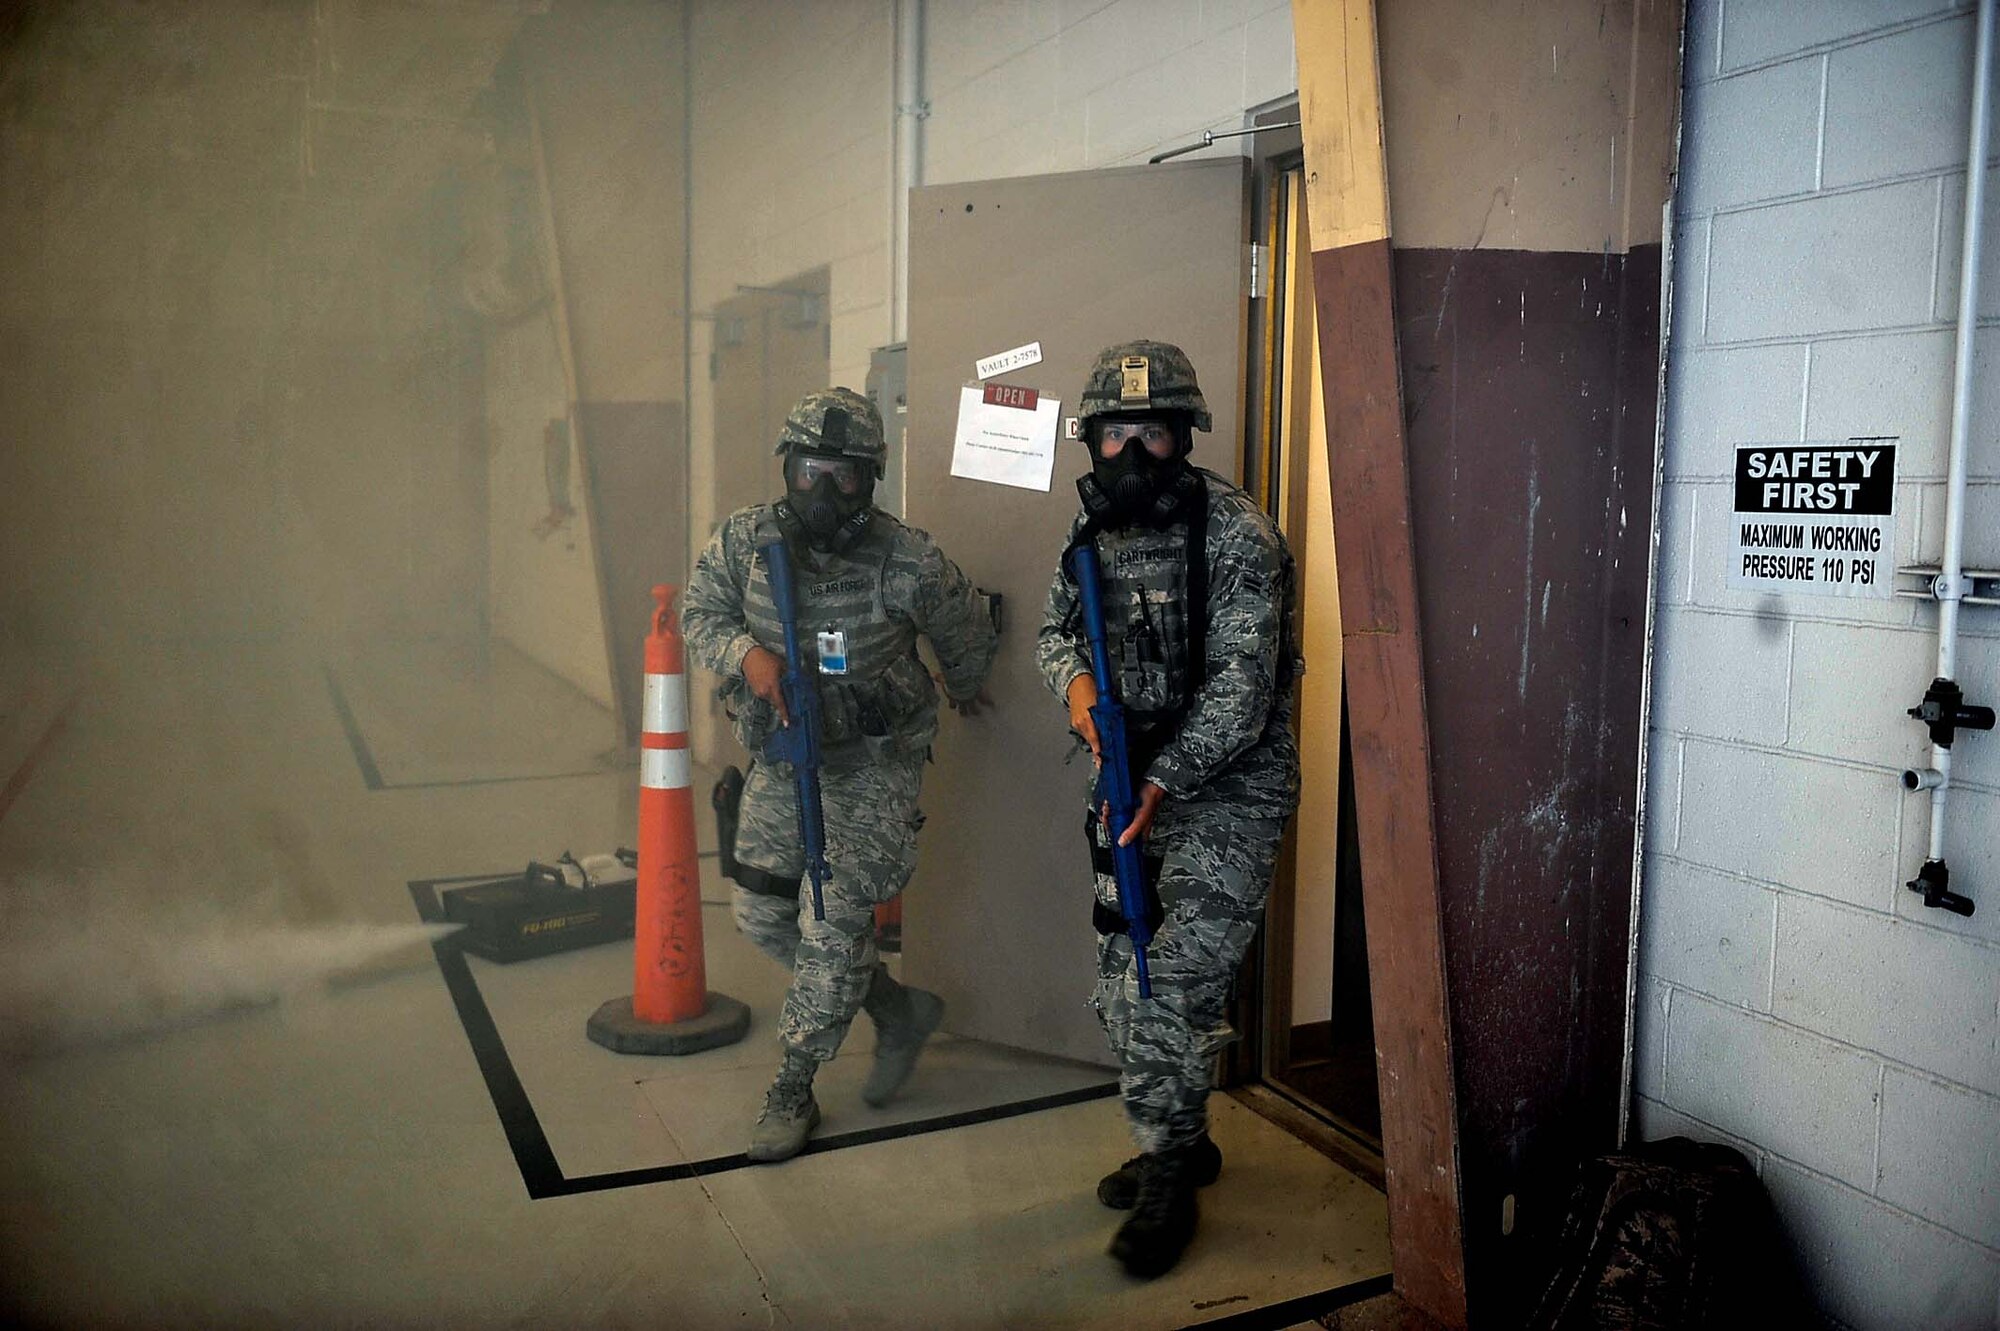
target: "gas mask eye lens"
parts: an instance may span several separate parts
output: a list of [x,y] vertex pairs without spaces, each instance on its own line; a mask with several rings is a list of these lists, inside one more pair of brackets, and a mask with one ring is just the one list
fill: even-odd
[[1166,459],[1175,451],[1178,441],[1174,429],[1166,423],[1155,421],[1106,421],[1099,428],[1097,453],[1106,460],[1118,459],[1135,441],[1156,458]]
[[860,492],[864,484],[861,465],[852,459],[833,459],[802,455],[794,455],[791,468],[791,489],[808,492],[824,477],[843,495],[852,496]]

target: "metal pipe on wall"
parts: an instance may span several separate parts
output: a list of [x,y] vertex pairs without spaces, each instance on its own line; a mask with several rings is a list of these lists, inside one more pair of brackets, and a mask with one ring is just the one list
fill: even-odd
[[894,22],[893,153],[895,158],[891,175],[890,329],[888,343],[899,343],[907,340],[909,237],[908,198],[911,190],[922,184],[922,121],[929,116],[929,104],[923,100],[923,60],[924,0],[897,0]]
[[[1940,606],[1934,694],[1943,683],[1955,680],[1959,613],[1967,589],[1963,568],[1964,511],[1985,193],[1996,0],[1981,0],[1976,19],[1977,34],[1970,117],[1947,476],[1945,532],[1940,570],[1933,589]],[[1926,893],[1926,901],[1971,914],[1971,902],[1944,891],[1944,839],[1951,770],[1950,733],[1940,744],[1934,728],[1931,769],[1909,788],[1930,790],[1931,802],[1927,863],[1914,888],[1930,880],[1935,865],[1936,891]]]

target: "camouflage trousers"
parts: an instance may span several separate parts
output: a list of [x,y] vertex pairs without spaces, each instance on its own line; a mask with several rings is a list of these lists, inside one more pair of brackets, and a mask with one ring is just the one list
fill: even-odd
[[[924,820],[917,804],[924,755],[891,757],[855,770],[821,773],[829,877],[822,889],[824,920],[814,919],[810,882],[801,882],[797,896],[771,896],[734,886],[731,904],[736,925],[757,947],[792,971],[793,977],[780,1017],[779,1036],[783,1046],[824,1063],[835,1056],[857,1012],[865,1005],[878,1020],[901,1011],[902,991],[878,960],[873,907],[900,894],[915,868],[917,833]],[[739,862],[788,879],[803,874],[803,857],[796,795],[790,771],[756,762],[747,775],[741,801],[735,853]]]
[[[1157,884],[1165,917],[1148,950],[1151,999],[1140,998],[1131,941],[1123,934],[1102,936],[1093,1002],[1121,1068],[1121,1096],[1136,1144],[1147,1153],[1186,1147],[1207,1129],[1206,1105],[1217,1054],[1237,1037],[1227,1015],[1234,979],[1261,919],[1286,820],[1245,816],[1229,802],[1167,801],[1148,838],[1148,854],[1164,856]],[[1098,899],[1116,907],[1116,882],[1101,874],[1097,880]]]

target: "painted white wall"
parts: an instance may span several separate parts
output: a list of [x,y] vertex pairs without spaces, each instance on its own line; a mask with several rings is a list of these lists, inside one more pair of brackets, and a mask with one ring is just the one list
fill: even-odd
[[608,708],[613,705],[593,546],[587,521],[586,483],[578,450],[571,449],[569,495],[576,516],[549,529],[550,499],[544,455],[544,428],[549,419],[565,417],[568,396],[550,319],[540,314],[489,332],[486,345],[487,437],[489,448],[489,577],[492,632]]
[[[724,514],[714,512],[714,468],[748,441],[716,441],[707,368],[713,326],[701,316],[744,285],[770,285],[825,263],[831,270],[831,380],[861,389],[872,349],[889,341],[894,0],[695,0],[691,8],[693,275],[690,531],[696,553]],[[929,184],[1127,165],[1198,139],[1202,130],[1243,128],[1245,112],[1293,94],[1297,86],[1289,0],[929,0],[922,69],[927,102],[921,180]],[[714,715],[694,708],[696,754],[718,758]],[[1246,140],[1224,140],[1206,153],[1240,153]],[[996,266],[1032,261],[1032,256],[995,255]]]
[[[1903,710],[1919,700],[1934,670],[1936,608],[1917,602],[1769,596],[1729,590],[1725,578],[1735,444],[1899,435],[1898,562],[1939,558],[1973,30],[1966,6],[1929,0],[1809,5],[1695,0],[1689,5],[1683,147],[1677,211],[1640,958],[1636,1123],[1645,1138],[1679,1133],[1736,1144],[1757,1162],[1827,1312],[1853,1328],[1992,1327],[2000,1320],[2000,735],[1971,735],[1956,746],[1950,860],[1954,885],[1980,902],[1972,920],[1929,909],[1903,886],[1923,861],[1929,799],[1900,791],[1899,770],[1927,764],[1928,738]],[[1988,219],[1966,553],[1968,567],[2000,566],[2000,224]],[[2000,611],[1967,609],[1959,678],[1975,702],[2000,695]]]

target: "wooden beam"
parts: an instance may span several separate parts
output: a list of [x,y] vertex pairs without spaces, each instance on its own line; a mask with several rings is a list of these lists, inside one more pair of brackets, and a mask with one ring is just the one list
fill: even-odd
[[1343,639],[1377,1055],[1395,1287],[1404,1299],[1450,1327],[1466,1326],[1465,1262],[1454,1075],[1446,994],[1439,877],[1389,239],[1390,227],[1375,18],[1372,0],[1293,0],[1310,230],[1332,489]]
[[1295,37],[1300,68],[1300,104],[1307,176],[1308,220],[1314,252],[1387,239],[1390,232],[1376,27],[1373,5],[1365,0],[1294,0]]

